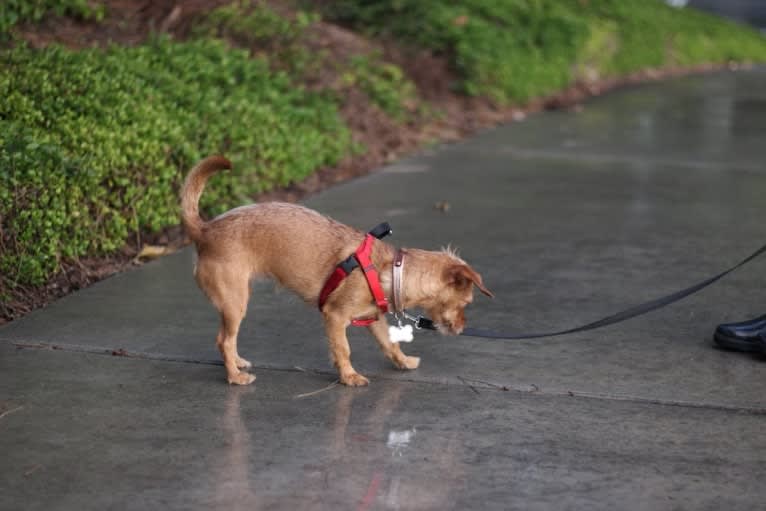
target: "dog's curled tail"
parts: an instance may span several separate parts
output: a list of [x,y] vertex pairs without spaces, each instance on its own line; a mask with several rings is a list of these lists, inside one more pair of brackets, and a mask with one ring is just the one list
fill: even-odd
[[206,183],[209,177],[218,172],[225,169],[231,169],[231,162],[223,156],[216,155],[210,156],[200,161],[188,174],[183,185],[181,192],[181,213],[182,221],[187,233],[192,240],[196,242],[200,240],[202,236],[202,228],[204,223],[199,214],[199,200]]

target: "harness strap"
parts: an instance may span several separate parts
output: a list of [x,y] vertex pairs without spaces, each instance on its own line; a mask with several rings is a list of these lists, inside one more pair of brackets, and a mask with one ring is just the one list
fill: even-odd
[[319,302],[319,308],[321,311],[329,296],[340,284],[342,280],[346,278],[348,274],[341,265],[338,265],[328,279],[320,293]]
[[[378,309],[385,314],[388,310],[388,302],[381,286],[378,272],[371,260],[371,255],[374,239],[384,237],[392,232],[389,224],[385,222],[371,229],[355,252],[336,267],[321,290],[318,302],[319,309],[322,310],[324,305],[331,294],[340,284],[357,266],[361,268],[365,277]],[[377,318],[352,319],[352,326],[367,326],[375,322]]]
[[376,305],[382,314],[388,313],[388,301],[386,298],[381,285],[378,272],[371,259],[372,246],[374,238],[371,234],[367,234],[363,243],[357,250],[355,254],[356,258],[359,263],[368,283],[371,292],[375,300]]

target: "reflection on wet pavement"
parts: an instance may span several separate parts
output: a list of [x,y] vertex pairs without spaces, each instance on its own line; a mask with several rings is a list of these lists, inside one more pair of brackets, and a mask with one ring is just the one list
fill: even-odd
[[[446,509],[464,481],[456,432],[431,437],[427,443],[418,441],[427,433],[419,433],[415,425],[402,423],[400,406],[406,386],[393,386],[374,396],[366,395],[357,402],[359,392],[343,388],[332,389],[323,400],[328,406],[307,434],[296,437],[288,432],[290,426],[263,431],[270,421],[269,416],[253,420],[258,382],[254,387],[228,389],[218,431],[211,436],[225,439],[210,468],[213,496],[210,502],[217,508],[235,508],[242,505],[265,510],[279,504],[294,509],[312,509],[330,502],[316,499],[330,488],[349,488],[347,492],[328,498],[355,509]],[[412,463],[427,464],[428,470],[423,473],[411,471]],[[285,456],[285,452],[296,449],[303,454],[299,457]],[[299,409],[304,403],[293,398],[288,403]],[[264,433],[271,444],[264,450]]]

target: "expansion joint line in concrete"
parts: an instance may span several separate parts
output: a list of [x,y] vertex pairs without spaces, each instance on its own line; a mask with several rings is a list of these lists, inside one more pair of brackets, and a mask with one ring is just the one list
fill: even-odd
[[[524,385],[513,385],[499,384],[462,376],[439,378],[393,378],[378,374],[376,379],[413,384],[460,386],[469,387],[475,394],[480,394],[480,390],[503,391],[551,397],[566,397],[637,403],[643,404],[714,410],[753,415],[766,415],[766,407],[754,406],[742,406],[674,400],[645,398],[638,396],[554,389],[541,389],[536,384]],[[127,351],[121,348],[116,349],[79,345],[38,342],[25,342],[16,340],[0,339],[0,342],[7,342],[19,349],[44,350],[112,356],[143,360],[222,366],[222,361],[215,359],[198,359],[187,357],[131,351]],[[253,365],[253,370],[261,370],[287,372],[307,372],[312,374],[333,376],[335,372],[304,368],[297,366],[288,367],[268,364]]]

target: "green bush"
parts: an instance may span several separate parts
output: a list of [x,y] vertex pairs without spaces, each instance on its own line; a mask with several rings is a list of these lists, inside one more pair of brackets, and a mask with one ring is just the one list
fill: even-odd
[[57,46],[41,50],[20,47],[0,52],[0,189],[0,271],[20,284],[41,283],[58,268],[61,259],[108,252],[120,248],[130,233],[140,229],[154,230],[178,223],[178,190],[185,171],[201,157],[220,152],[232,159],[236,170],[216,178],[203,196],[203,206],[214,214],[246,201],[257,192],[302,179],[320,167],[333,165],[349,152],[352,141],[332,99],[296,87],[285,74],[272,72],[264,61],[250,58],[246,51],[229,49],[222,41],[201,40],[178,44],[162,38],[145,45],[73,52]]
[[209,37],[228,38],[238,46],[252,49],[256,55],[269,61],[272,68],[284,70],[298,78],[318,64],[316,57],[307,50],[304,44],[307,29],[319,20],[319,15],[299,11],[292,19],[282,16],[266,5],[249,1],[239,1],[219,7],[197,20],[192,30],[194,37]]
[[317,52],[309,48],[308,39],[312,36],[307,30],[320,21],[319,14],[300,11],[291,19],[282,16],[266,5],[247,1],[223,6],[213,10],[197,22],[192,31],[196,37],[222,37],[230,40],[239,46],[249,48],[257,55],[262,55],[267,58],[272,68],[286,71],[297,81],[321,81],[318,77],[324,69],[332,68],[341,76],[340,88],[358,87],[366,94],[370,101],[394,118],[401,121],[405,120],[417,101],[416,87],[395,64],[385,62],[379,52],[352,55],[348,58],[335,59],[321,51]]
[[585,13],[588,18],[612,23],[618,27],[618,46],[610,63],[603,69],[610,74],[621,74],[648,67],[660,67],[666,65],[678,65],[687,66],[705,63],[724,63],[728,61],[766,61],[766,39],[755,30],[693,9],[675,9],[658,0],[591,0]]
[[[178,222],[178,188],[187,169],[203,156],[220,152],[233,159],[235,170],[217,177],[203,196],[203,208],[213,214],[249,200],[257,192],[301,180],[319,168],[335,164],[355,148],[337,107],[344,90],[356,86],[384,111],[401,121],[418,102],[415,88],[398,67],[388,64],[376,53],[349,56],[338,62],[307,44],[310,29],[320,18],[301,12],[287,19],[260,3],[237,2],[212,11],[193,31],[197,40],[179,44],[162,37],[140,46],[71,51],[57,46],[35,51],[23,45],[0,51],[0,270],[5,278],[20,285],[43,283],[65,260],[115,251],[134,231],[159,229]],[[766,40],[754,31],[690,10],[676,11],[659,0],[344,0],[320,3],[327,16],[377,34],[402,40],[446,56],[460,76],[465,93],[488,96],[499,103],[522,101],[559,90],[578,78],[622,74],[646,67],[766,59]],[[49,13],[99,19],[105,10],[88,0],[10,0],[0,3],[0,39],[19,21],[38,21]],[[330,65],[342,79],[327,85],[319,76]],[[325,93],[309,92],[295,83],[325,83]],[[251,51],[231,49],[220,37]]]
[[0,38],[5,37],[13,26],[21,22],[39,22],[45,16],[52,13],[58,16],[68,15],[88,19],[101,19],[104,14],[104,7],[87,0],[3,0],[0,4]]
[[622,74],[649,67],[749,60],[766,61],[766,39],[753,30],[690,9],[680,10],[668,6],[661,0],[467,0],[460,2],[445,0],[342,0],[323,4],[327,17],[381,36],[398,38],[446,56],[461,78],[464,91],[469,94],[487,96],[500,103],[523,101],[559,90],[580,76],[585,67],[598,76]]
[[393,64],[384,62],[379,54],[359,54],[351,56],[348,62],[341,64],[341,74],[345,87],[357,87],[364,92],[371,102],[398,121],[406,120],[418,101],[415,85],[410,81],[399,67]]

